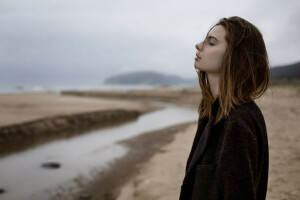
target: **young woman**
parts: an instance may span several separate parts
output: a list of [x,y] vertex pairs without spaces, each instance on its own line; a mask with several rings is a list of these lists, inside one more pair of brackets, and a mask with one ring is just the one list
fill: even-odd
[[202,92],[202,97],[199,107],[199,116],[198,127],[186,166],[186,173],[181,187],[180,200],[265,200],[267,190],[269,157],[267,131],[264,118],[259,108],[253,100],[261,96],[267,88],[269,81],[269,68],[267,52],[262,35],[254,25],[237,16],[222,19],[210,29],[204,41],[196,45],[197,51],[195,61],[195,67],[197,71]]

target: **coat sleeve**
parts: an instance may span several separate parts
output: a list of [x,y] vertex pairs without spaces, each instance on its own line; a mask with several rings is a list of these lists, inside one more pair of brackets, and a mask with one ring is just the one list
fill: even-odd
[[254,128],[250,124],[249,120],[244,120],[240,118],[234,119],[229,121],[229,123],[225,129],[224,137],[220,153],[217,170],[217,179],[221,194],[225,200],[256,200],[256,186],[258,171],[257,163],[258,159],[258,148],[257,134]]

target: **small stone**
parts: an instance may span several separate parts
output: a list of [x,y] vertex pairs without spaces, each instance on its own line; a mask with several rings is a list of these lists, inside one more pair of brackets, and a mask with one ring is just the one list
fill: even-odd
[[47,163],[43,163],[42,166],[44,168],[51,169],[55,169],[60,168],[61,164],[60,166],[60,163],[53,162],[49,162]]
[[5,189],[1,188],[0,189],[0,194],[4,194],[6,192]]
[[79,199],[84,199],[84,200],[88,199],[92,199],[92,195],[88,194],[80,194],[79,197]]

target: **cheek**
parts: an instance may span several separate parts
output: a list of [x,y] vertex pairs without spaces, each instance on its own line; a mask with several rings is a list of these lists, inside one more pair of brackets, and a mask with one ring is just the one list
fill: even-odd
[[209,60],[210,60],[212,66],[210,66],[216,70],[219,70],[222,64],[224,55],[225,53],[223,49],[219,49],[221,50],[217,50],[210,52],[209,56]]

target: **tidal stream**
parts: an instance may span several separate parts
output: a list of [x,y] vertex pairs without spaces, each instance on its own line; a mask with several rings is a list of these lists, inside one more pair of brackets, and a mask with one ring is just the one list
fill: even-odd
[[[59,190],[67,190],[67,188],[73,188],[78,182],[78,180],[91,180],[95,174],[99,173],[107,167],[116,159],[126,155],[129,151],[126,147],[116,143],[117,142],[126,139],[148,132],[164,128],[173,125],[197,120],[197,111],[187,107],[180,107],[168,104],[164,104],[165,108],[140,116],[137,120],[125,123],[121,125],[88,132],[66,139],[61,139],[50,142],[40,146],[0,158],[0,188],[4,189],[4,193],[0,195],[0,200],[41,200],[46,199]],[[52,169],[43,168],[42,163],[55,162],[60,164],[60,168]]]

